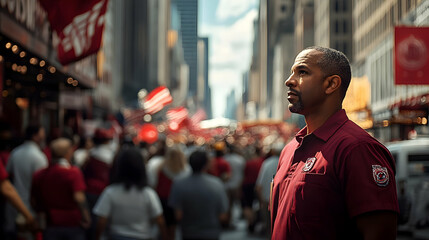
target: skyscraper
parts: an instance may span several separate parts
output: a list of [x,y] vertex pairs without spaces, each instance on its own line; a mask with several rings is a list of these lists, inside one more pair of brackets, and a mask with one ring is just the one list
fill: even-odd
[[212,118],[211,94],[211,90],[209,84],[209,41],[208,37],[200,37],[199,40],[198,47],[199,53],[198,53],[201,58],[199,61],[198,77],[201,77],[203,82],[202,86],[200,86],[201,81],[198,79],[199,88],[198,95],[202,95],[201,104],[205,111],[208,118]]
[[197,93],[197,59],[198,23],[198,0],[171,0],[177,7],[180,13],[182,42],[184,51],[184,56],[185,60],[189,67],[189,95],[194,97]]

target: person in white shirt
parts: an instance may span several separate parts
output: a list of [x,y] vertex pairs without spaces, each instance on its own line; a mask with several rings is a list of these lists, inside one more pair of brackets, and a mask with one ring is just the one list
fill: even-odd
[[[33,210],[30,203],[30,190],[32,183],[33,174],[38,170],[48,166],[48,161],[46,155],[42,152],[41,147],[45,142],[46,136],[44,128],[39,125],[29,125],[25,131],[25,142],[13,150],[10,155],[6,168],[7,172],[11,175],[11,181],[15,187],[19,195],[27,208],[34,214]],[[9,204],[6,209],[6,222],[5,231],[10,232],[16,232],[15,222],[17,217],[17,211]],[[21,237],[27,239],[31,238],[28,233]]]
[[133,147],[126,147],[118,153],[117,160],[117,165],[116,174],[113,179],[114,183],[105,188],[97,202],[93,210],[94,214],[98,217],[97,226],[96,239],[99,240],[109,223],[109,230],[108,235],[110,240],[123,239],[156,239],[153,235],[152,223],[155,222],[158,226],[162,237],[165,239],[166,234],[166,230],[161,203],[155,191],[151,188],[147,186],[146,172],[143,158],[139,150]]

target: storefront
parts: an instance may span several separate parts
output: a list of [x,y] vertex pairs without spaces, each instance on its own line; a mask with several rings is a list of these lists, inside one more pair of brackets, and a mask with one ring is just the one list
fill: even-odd
[[[37,0],[20,1],[15,0],[0,1],[0,90],[1,94],[0,107],[0,115],[2,120],[10,124],[17,134],[32,121],[41,124],[49,131],[61,131],[65,122],[64,117],[70,108],[76,112],[91,111],[85,108],[91,105],[86,102],[90,95],[90,90],[96,85],[96,58],[88,60],[83,63],[71,64],[64,68],[56,59],[56,51],[53,47],[53,40],[46,14]],[[79,69],[93,69],[94,74],[85,75],[87,71],[79,71]]]
[[398,101],[391,105],[385,111],[379,112],[374,116],[374,125],[373,129],[376,137],[385,139],[385,141],[395,141],[411,139],[418,137],[429,135],[428,119],[429,99],[429,94],[423,94],[413,97],[411,97]]

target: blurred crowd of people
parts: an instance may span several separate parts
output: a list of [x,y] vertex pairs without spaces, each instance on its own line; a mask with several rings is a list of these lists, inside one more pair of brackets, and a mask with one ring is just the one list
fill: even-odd
[[[269,236],[270,228],[268,209],[271,181],[276,170],[280,153],[284,145],[283,139],[278,138],[265,147],[259,140],[244,146],[235,141],[233,136],[215,137],[209,142],[197,142],[190,139],[187,143],[172,141],[162,136],[153,144],[138,141],[112,128],[96,128],[91,137],[52,137],[47,143],[44,128],[38,125],[29,125],[25,132],[25,140],[17,146],[1,137],[0,161],[1,221],[0,239],[71,239],[75,240],[112,239],[219,239],[222,230],[235,228],[234,209],[241,209],[239,217],[246,219],[248,232]],[[6,134],[6,129],[1,129],[0,135]]]

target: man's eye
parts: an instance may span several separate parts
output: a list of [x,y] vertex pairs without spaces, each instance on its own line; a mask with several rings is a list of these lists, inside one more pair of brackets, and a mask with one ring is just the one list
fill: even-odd
[[300,70],[299,73],[301,75],[307,74],[307,72],[303,70]]

